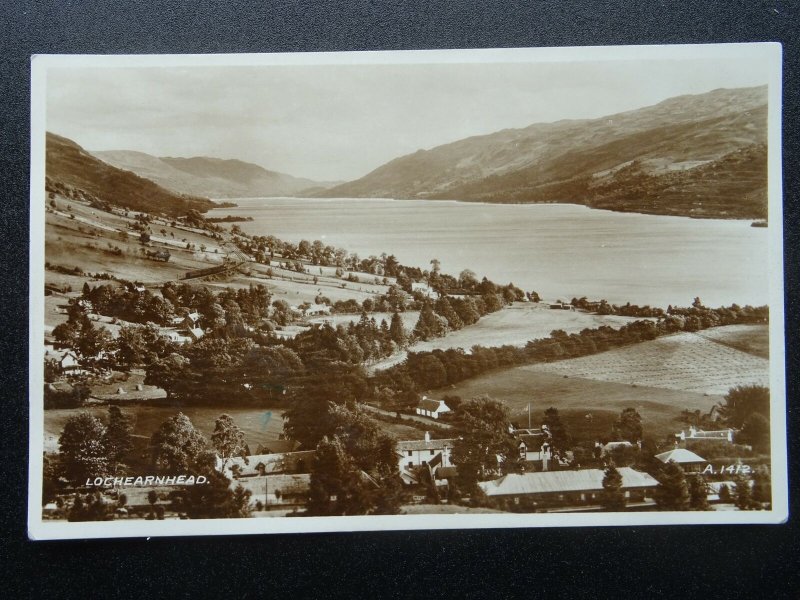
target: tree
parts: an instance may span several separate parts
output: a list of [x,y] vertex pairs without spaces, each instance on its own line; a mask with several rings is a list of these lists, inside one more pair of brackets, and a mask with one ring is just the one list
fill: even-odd
[[220,457],[225,461],[229,458],[237,456],[245,457],[247,454],[247,446],[245,440],[244,432],[238,427],[231,416],[227,414],[223,414],[215,421],[215,429],[211,437],[212,446],[218,452]]
[[106,428],[101,421],[88,413],[83,412],[76,415],[69,417],[59,438],[59,446],[64,475],[67,479],[77,485],[83,485],[87,479],[105,476],[109,473],[108,454],[105,444],[106,434]]
[[752,492],[749,480],[739,474],[735,479],[734,492],[734,498],[736,507],[740,510],[751,510],[753,507],[753,503]]
[[519,469],[519,453],[517,447],[509,433],[509,418],[507,408],[500,402],[488,398],[475,399],[462,403],[459,410],[459,415],[464,433],[454,444],[451,460],[458,470],[459,487],[470,494],[476,491],[478,481],[483,481],[502,472],[513,472]]
[[563,452],[567,450],[571,444],[571,440],[560,418],[558,410],[553,407],[549,407],[545,412],[544,424],[547,428],[551,437],[550,441],[553,449],[559,452]]
[[194,464],[200,455],[207,447],[206,441],[200,433],[196,431],[189,418],[182,413],[178,414],[166,420],[151,437],[151,455],[153,467],[161,472],[178,474],[187,472]]
[[688,488],[690,497],[690,509],[698,511],[704,511],[709,509],[708,502],[708,485],[701,474],[695,473],[687,477]]
[[231,480],[214,468],[215,456],[210,452],[203,452],[197,458],[195,467],[198,474],[206,477],[208,481],[205,485],[187,486],[184,493],[181,497],[181,503],[188,517],[194,519],[229,518],[245,518],[251,516],[250,500],[252,493],[239,484],[231,490]]
[[770,411],[770,393],[767,387],[754,385],[750,386],[738,386],[730,389],[724,400],[724,404],[718,405],[720,415],[729,427],[742,428],[746,420],[754,413],[762,414],[769,421]]
[[658,506],[659,510],[670,511],[684,511],[689,509],[690,505],[690,499],[689,490],[684,471],[677,462],[670,460],[663,468],[658,477],[660,484],[656,491],[655,499]]
[[602,483],[603,491],[601,495],[603,505],[608,512],[619,512],[624,510],[626,503],[625,492],[622,490],[623,482],[622,476],[612,463],[606,469]]
[[770,423],[767,417],[760,413],[753,413],[746,418],[743,424],[741,432],[737,437],[737,441],[746,442],[753,446],[754,450],[762,452],[768,452],[770,447]]
[[402,318],[398,312],[395,312],[392,316],[389,328],[389,335],[391,340],[399,346],[404,346],[406,339],[406,335]]
[[755,470],[753,478],[752,494],[752,498],[755,502],[764,503],[771,503],[771,479],[769,471],[766,467],[762,467]]
[[309,501],[307,507],[308,514],[317,516],[328,515],[350,515],[367,514],[372,504],[369,490],[353,460],[346,451],[343,442],[337,435],[332,438],[324,437],[318,445],[312,467],[309,494]]
[[635,408],[624,408],[619,418],[615,423],[613,427],[613,435],[618,440],[625,440],[632,443],[636,443],[642,440],[643,430],[641,422],[641,417]]
[[133,442],[132,438],[133,424],[133,420],[129,415],[125,415],[118,406],[110,405],[108,409],[108,424],[104,438],[105,446],[107,450],[111,471],[115,472],[127,454],[133,450]]

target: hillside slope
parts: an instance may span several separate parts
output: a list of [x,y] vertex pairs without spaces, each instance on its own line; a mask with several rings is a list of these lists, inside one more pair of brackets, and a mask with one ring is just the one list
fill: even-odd
[[497,202],[573,202],[601,208],[639,212],[710,217],[760,218],[766,216],[766,87],[715,90],[705,94],[671,98],[656,105],[594,120],[559,121],[473,137],[394,159],[360,179],[320,192],[319,196],[362,197],[434,198]]
[[133,210],[173,216],[185,215],[190,209],[205,212],[216,205],[206,198],[180,195],[165,189],[150,180],[130,172],[112,166],[94,157],[73,141],[49,132],[46,136],[46,176],[51,184],[60,184],[82,190],[103,201],[115,206],[125,207]]
[[229,160],[205,157],[180,158],[168,157],[157,157],[145,153],[124,150],[100,151],[92,153],[108,164],[130,171],[154,181],[165,188],[178,193],[195,194],[217,198],[260,197],[285,195],[290,196],[309,188],[324,189],[325,184],[265,169],[257,165],[233,159]]

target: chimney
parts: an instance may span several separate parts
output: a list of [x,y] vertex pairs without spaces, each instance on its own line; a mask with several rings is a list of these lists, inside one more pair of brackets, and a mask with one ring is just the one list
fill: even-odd
[[430,437],[430,433],[427,431],[426,430],[424,437],[425,442],[430,442],[431,438]]

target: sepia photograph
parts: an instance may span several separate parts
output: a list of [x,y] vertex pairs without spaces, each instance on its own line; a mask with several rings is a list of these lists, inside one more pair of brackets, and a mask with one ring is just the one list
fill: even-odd
[[31,73],[30,452],[28,528],[31,539],[50,539],[370,530],[779,523],[788,517],[784,351],[781,156],[781,46],[756,44],[215,55],[35,55]]

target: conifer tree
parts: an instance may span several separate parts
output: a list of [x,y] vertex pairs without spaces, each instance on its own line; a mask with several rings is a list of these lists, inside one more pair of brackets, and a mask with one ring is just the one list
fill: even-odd
[[621,475],[612,462],[606,469],[602,483],[603,491],[601,495],[602,499],[602,503],[606,510],[610,512],[619,512],[625,509],[626,501],[625,494],[622,489],[623,481]]
[[656,492],[655,500],[660,510],[669,511],[684,511],[690,509],[690,497],[689,490],[684,471],[675,461],[669,461],[662,470],[659,477],[660,484]]

